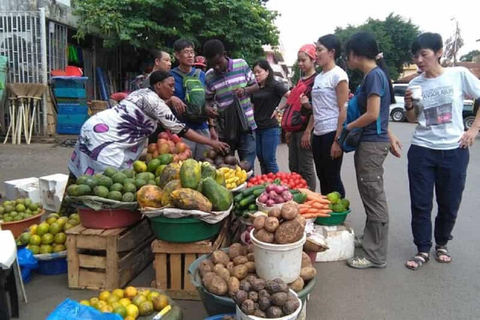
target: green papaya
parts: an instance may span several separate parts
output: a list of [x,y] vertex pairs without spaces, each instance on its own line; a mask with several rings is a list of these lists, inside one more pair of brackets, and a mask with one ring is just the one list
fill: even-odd
[[230,208],[233,202],[232,193],[227,189],[219,184],[214,180],[209,177],[202,181],[202,186],[203,194],[209,199],[212,204],[213,210],[218,211],[224,211]]
[[212,203],[203,195],[199,192],[195,190],[188,188],[180,188],[182,189],[174,190],[171,194],[171,199],[176,208],[184,209],[189,210],[200,210],[206,212],[210,212],[212,209]]
[[188,188],[196,190],[201,179],[201,167],[199,163],[193,159],[187,159],[182,165],[180,171],[180,180],[183,188]]
[[208,177],[210,177],[214,179],[216,178],[216,168],[211,165],[211,164],[207,162],[203,162],[201,166],[201,178],[204,179]]
[[166,166],[160,176],[160,188],[164,188],[169,181],[176,180],[180,179],[180,165],[177,163],[172,163]]

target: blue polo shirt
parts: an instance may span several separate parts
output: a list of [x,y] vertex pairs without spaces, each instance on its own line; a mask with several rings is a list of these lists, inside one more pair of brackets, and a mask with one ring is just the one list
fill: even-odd
[[[170,71],[170,74],[174,77],[175,81],[175,85],[174,86],[175,90],[174,95],[180,99],[186,104],[185,97],[185,89],[183,83],[183,77],[177,73],[172,71],[175,70],[179,72],[184,73],[177,67]],[[199,124],[187,122],[184,118],[176,114],[174,110],[172,110],[175,114],[179,120],[186,124],[188,128],[195,130],[202,129],[208,129],[208,123],[206,122]],[[206,77],[204,72],[200,70],[200,74],[199,78],[203,85],[206,86]],[[192,69],[188,76],[193,76],[196,70],[197,69],[192,67]]]

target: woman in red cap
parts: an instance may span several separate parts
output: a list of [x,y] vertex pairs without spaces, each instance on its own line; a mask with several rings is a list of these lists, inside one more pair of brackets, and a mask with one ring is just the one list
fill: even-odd
[[317,74],[315,67],[316,53],[316,47],[312,44],[306,44],[299,49],[297,56],[297,61],[301,74],[301,78],[292,90],[288,99],[286,105],[282,120],[282,127],[286,132],[286,139],[289,146],[289,168],[291,172],[295,172],[301,175],[307,182],[309,189],[315,190],[316,186],[316,181],[313,156],[311,148],[311,134],[313,127],[313,121],[310,121],[311,115],[311,93],[315,78]]

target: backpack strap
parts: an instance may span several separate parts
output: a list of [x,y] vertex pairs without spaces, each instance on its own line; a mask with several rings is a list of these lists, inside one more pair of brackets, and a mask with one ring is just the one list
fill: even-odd
[[182,80],[186,75],[184,73],[176,69],[173,69],[170,71],[182,77]]

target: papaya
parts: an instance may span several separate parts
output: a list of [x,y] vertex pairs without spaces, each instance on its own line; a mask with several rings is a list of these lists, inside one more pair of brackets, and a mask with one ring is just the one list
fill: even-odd
[[210,212],[212,209],[212,203],[203,195],[199,192],[195,190],[187,188],[182,188],[175,190],[171,193],[171,199],[175,207],[182,209],[191,210],[200,210],[206,212]]
[[158,208],[162,207],[161,201],[163,193],[162,189],[160,187],[153,185],[146,185],[142,187],[139,190],[136,195],[138,203],[139,203],[140,207],[144,208],[147,207]]
[[162,206],[169,206],[173,205],[172,201],[171,200],[171,193],[175,190],[182,188],[182,186],[180,180],[173,180],[169,182],[168,182],[164,189],[163,188],[163,193],[161,201],[162,202]]
[[225,178],[223,172],[219,170],[216,170],[216,173],[215,180],[219,185],[224,186],[226,185],[225,180]]
[[211,164],[207,162],[203,162],[201,166],[201,178],[204,179],[208,177],[210,177],[214,179],[216,178],[216,170]]
[[202,189],[203,193],[209,200],[212,204],[213,210],[218,211],[224,211],[230,208],[233,201],[231,192],[223,186],[219,185],[216,181],[209,177],[203,180],[202,181]]
[[180,165],[177,163],[172,163],[168,165],[167,165],[161,174],[160,179],[160,187],[163,188],[165,187],[167,183],[173,180],[177,180],[180,179]]
[[183,188],[188,188],[196,190],[201,179],[201,167],[199,163],[193,159],[187,159],[182,165],[180,171],[180,180]]

